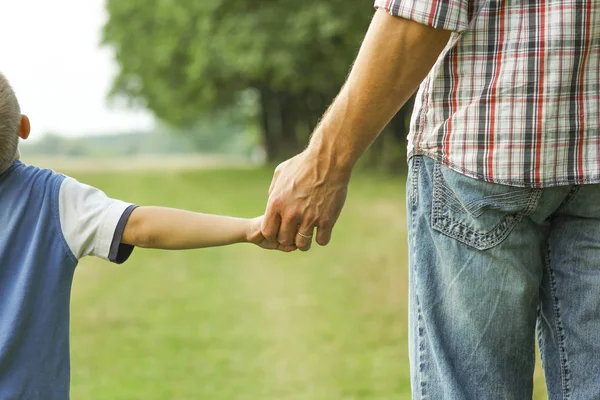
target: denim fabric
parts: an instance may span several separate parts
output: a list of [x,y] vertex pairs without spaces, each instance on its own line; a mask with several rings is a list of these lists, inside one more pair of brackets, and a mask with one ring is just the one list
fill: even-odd
[[600,399],[600,185],[562,186],[542,189],[514,187],[484,182],[464,176],[426,157],[411,157],[407,187],[407,212],[409,229],[410,329],[409,335],[413,399],[532,399],[536,327],[550,399]]

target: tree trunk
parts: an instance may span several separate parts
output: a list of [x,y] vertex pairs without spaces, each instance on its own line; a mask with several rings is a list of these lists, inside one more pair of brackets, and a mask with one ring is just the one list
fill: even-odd
[[287,159],[299,153],[301,149],[297,135],[298,121],[299,110],[297,108],[297,103],[291,95],[284,93],[279,95],[281,130],[282,135],[281,140],[281,148],[282,150],[280,155]]
[[279,159],[279,155],[281,151],[281,139],[280,141],[281,132],[277,128],[277,124],[275,120],[277,112],[275,109],[274,95],[267,87],[260,90],[260,110],[263,144],[265,149],[268,162],[275,162]]
[[297,135],[297,130],[299,123],[299,113],[296,108],[297,102],[290,94],[283,92],[275,92],[263,88],[260,92],[261,122],[263,141],[267,156],[267,160],[274,163],[283,161],[293,156],[301,151],[302,147],[299,142]]

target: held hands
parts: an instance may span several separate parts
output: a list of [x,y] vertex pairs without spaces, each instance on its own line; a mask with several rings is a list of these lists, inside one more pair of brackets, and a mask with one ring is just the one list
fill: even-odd
[[346,200],[350,171],[342,168],[337,168],[331,160],[305,151],[279,165],[276,170],[269,191],[269,198],[265,215],[251,220],[245,240],[266,249],[290,252],[295,250],[308,251],[312,245],[313,230],[317,228],[316,242],[324,247],[331,239],[332,231]]
[[277,240],[267,240],[263,235],[261,231],[261,226],[262,226],[264,217],[262,216],[249,220],[248,228],[246,234],[246,241],[250,243],[254,244],[264,249],[271,250],[279,250],[285,252],[291,252],[296,250],[298,248],[294,245],[288,245],[288,246],[280,244]]
[[350,171],[339,168],[329,159],[310,153],[308,150],[279,165],[276,170],[269,191],[269,197],[266,213],[262,222],[262,234],[267,242],[272,245],[279,242],[283,248],[289,248],[293,246],[303,251],[309,250],[312,244],[313,230],[317,228],[316,242],[324,247],[329,243],[333,228],[340,214],[346,199],[348,184],[350,177]]

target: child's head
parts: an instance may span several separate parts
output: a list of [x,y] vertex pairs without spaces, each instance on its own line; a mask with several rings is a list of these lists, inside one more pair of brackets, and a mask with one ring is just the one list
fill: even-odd
[[29,134],[30,127],[28,117],[21,115],[19,104],[15,94],[6,77],[0,72],[0,173],[5,171],[12,163],[17,155],[18,139],[20,137],[26,139]]

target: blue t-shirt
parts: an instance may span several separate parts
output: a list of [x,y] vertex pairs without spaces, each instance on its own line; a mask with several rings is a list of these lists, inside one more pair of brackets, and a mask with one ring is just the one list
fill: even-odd
[[125,262],[134,248],[120,243],[125,224],[134,206],[108,197],[101,191],[49,170],[45,170],[16,161],[9,169],[0,175],[0,222],[3,227],[0,233],[0,400],[64,400],[69,398],[70,368],[69,339],[69,315],[71,286],[75,267],[82,256],[95,255],[117,263]]

